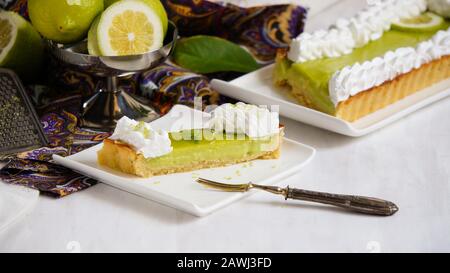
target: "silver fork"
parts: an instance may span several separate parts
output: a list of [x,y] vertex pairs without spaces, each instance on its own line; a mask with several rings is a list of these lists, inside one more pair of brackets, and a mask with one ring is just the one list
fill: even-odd
[[201,178],[198,178],[197,182],[212,188],[229,192],[247,192],[253,189],[261,190],[275,194],[284,196],[286,200],[291,199],[331,205],[360,213],[381,216],[392,216],[400,209],[392,202],[376,198],[351,195],[344,195],[327,193],[310,191],[288,187],[284,188],[273,186],[267,186],[250,183],[246,184],[229,184],[221,183]]

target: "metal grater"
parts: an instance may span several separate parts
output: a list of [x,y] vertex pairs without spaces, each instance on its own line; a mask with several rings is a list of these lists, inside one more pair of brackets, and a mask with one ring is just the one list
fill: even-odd
[[0,158],[19,152],[30,150],[44,146],[48,143],[38,118],[31,102],[16,74],[10,70],[0,68]]

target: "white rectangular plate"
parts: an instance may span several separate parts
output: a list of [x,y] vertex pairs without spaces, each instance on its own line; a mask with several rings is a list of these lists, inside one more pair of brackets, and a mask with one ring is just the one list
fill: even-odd
[[222,94],[246,102],[261,105],[279,105],[280,115],[311,125],[348,136],[357,137],[371,133],[396,121],[405,116],[450,95],[450,79],[423,90],[381,110],[374,113],[355,122],[351,123],[300,105],[295,100],[289,96],[289,91],[284,88],[277,87],[272,82],[272,77],[273,65],[269,66],[254,72],[243,76],[231,82],[226,82],[218,80],[213,80],[212,86]]
[[205,216],[242,198],[246,197],[250,193],[229,193],[216,191],[206,188],[194,181],[199,177],[227,183],[242,183],[255,182],[268,185],[273,185],[285,178],[295,173],[308,164],[315,154],[315,149],[288,139],[284,140],[281,152],[281,158],[277,160],[259,160],[249,163],[220,168],[200,170],[192,172],[160,176],[146,179],[124,174],[97,164],[97,152],[103,145],[98,145],[74,155],[64,158],[56,155],[52,156],[57,163],[112,186],[171,207],[178,209],[197,216]]

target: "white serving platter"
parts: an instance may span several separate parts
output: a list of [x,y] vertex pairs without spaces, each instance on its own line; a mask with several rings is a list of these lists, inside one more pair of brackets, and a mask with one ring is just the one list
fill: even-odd
[[220,168],[208,169],[191,172],[154,177],[146,179],[121,173],[97,164],[97,152],[103,145],[98,145],[74,155],[63,158],[54,154],[53,159],[59,164],[114,187],[126,191],[199,217],[205,216],[220,209],[249,195],[251,193],[230,193],[211,190],[195,182],[196,179],[200,177],[227,183],[241,183],[256,182],[268,185],[273,185],[281,182],[285,178],[299,171],[311,161],[315,154],[315,149],[288,139],[285,139],[282,147],[281,158],[277,160],[259,160],[249,163]]
[[231,82],[226,82],[219,80],[212,80],[212,86],[222,94],[245,102],[260,105],[278,106],[281,115],[307,124],[345,135],[354,137],[358,137],[366,135],[386,126],[418,110],[444,98],[450,95],[450,79],[418,92],[396,103],[374,113],[355,122],[351,123],[306,107],[299,105],[293,98],[289,97],[289,93],[287,89],[276,86],[272,83],[272,73],[274,65],[270,65],[257,71],[243,76]]

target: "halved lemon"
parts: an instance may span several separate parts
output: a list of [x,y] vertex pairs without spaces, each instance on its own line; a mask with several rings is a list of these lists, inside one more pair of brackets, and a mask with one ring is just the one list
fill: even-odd
[[144,2],[137,0],[128,0],[115,3],[106,9],[99,20],[97,28],[97,33],[98,47],[102,56],[120,56],[141,54],[156,50],[162,47],[164,39],[163,25],[161,19],[155,11]]
[[18,14],[14,12],[0,11],[0,67],[4,67],[12,69],[24,79],[29,80],[36,78],[40,70],[40,66],[42,65],[44,47],[40,36],[30,23],[23,18]]
[[[162,21],[164,33],[166,33],[168,28],[168,16],[166,11],[163,5],[160,1],[161,0],[140,0],[142,1],[149,5],[152,9],[156,11]],[[106,8],[115,3],[119,1],[125,1],[123,0],[106,0],[104,1],[105,5],[105,9]]]

